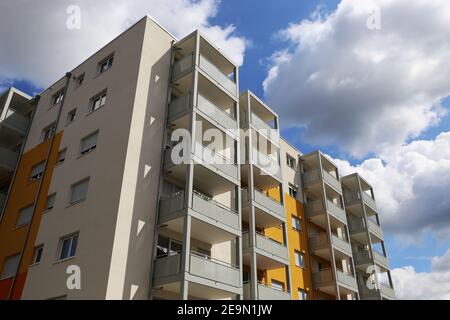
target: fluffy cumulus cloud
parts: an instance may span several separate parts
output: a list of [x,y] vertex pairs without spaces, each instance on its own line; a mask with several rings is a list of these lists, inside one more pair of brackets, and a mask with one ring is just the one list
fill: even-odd
[[391,270],[397,298],[402,299],[427,300],[450,300],[450,249],[443,256],[437,257],[433,257],[431,260],[431,272],[417,272],[412,266],[408,266]]
[[450,84],[448,77],[450,70],[450,2],[446,0],[342,0],[334,12],[325,15],[320,9],[308,19],[292,24],[278,35],[289,42],[289,47],[274,54],[273,63],[264,83],[265,94],[268,101],[280,114],[285,126],[302,128],[304,141],[323,146],[336,144],[354,156],[361,157],[371,152],[377,153],[393,146],[399,146],[409,138],[414,138],[431,126],[436,125],[447,112],[441,105],[442,100],[450,95]]
[[[358,172],[369,181],[374,187],[383,227],[386,231],[399,236],[407,242],[418,242],[424,234],[430,232],[438,239],[445,240],[450,234],[450,199],[449,195],[450,185],[450,132],[442,133],[434,140],[418,140],[399,148],[393,149],[380,154],[377,158],[371,158],[354,167],[346,160],[335,160],[343,175],[353,172]],[[444,263],[437,260],[434,265],[437,269]]]
[[[238,64],[242,64],[246,45],[246,39],[237,35],[233,25],[224,26],[212,25],[209,20],[216,15],[220,0],[137,0],[133,1],[119,0],[99,0],[95,1],[85,0],[40,0],[38,4],[32,0],[16,0],[14,1],[1,1],[0,6],[0,56],[0,87],[13,79],[27,80],[41,87],[47,86],[85,59],[146,14],[156,19],[178,38],[180,38],[197,29],[201,30]],[[81,25],[80,30],[67,28],[67,20],[78,11],[73,11],[73,5],[80,9]]]

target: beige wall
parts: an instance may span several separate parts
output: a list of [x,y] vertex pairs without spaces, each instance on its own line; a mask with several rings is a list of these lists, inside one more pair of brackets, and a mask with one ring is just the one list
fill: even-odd
[[[74,78],[85,72],[85,80],[82,86],[75,89],[75,82],[71,79],[57,130],[64,130],[61,149],[67,148],[66,161],[55,169],[49,193],[57,192],[55,207],[43,217],[36,244],[44,244],[44,252],[41,264],[30,268],[22,298],[45,299],[67,294],[68,299],[82,299],[127,298],[132,282],[143,288],[139,292],[144,296],[147,289],[144,285],[148,284],[151,243],[156,205],[156,184],[150,187],[149,182],[158,176],[162,136],[162,127],[169,68],[169,53],[172,37],[147,17],[139,22],[80,65],[71,73]],[[26,147],[28,151],[40,142],[41,130],[56,119],[58,107],[49,108],[52,95],[64,86],[64,78],[42,93]],[[55,263],[60,237],[77,231],[80,233],[76,257],[68,261]],[[76,205],[68,206],[70,185],[90,176],[88,199]],[[66,268],[70,265],[78,265],[81,269],[82,289],[69,291],[66,287]],[[79,157],[80,139],[99,129],[97,149],[83,156]],[[88,115],[89,99],[104,89],[108,92],[105,106]],[[114,63],[111,69],[100,75],[96,75],[98,62],[114,52]],[[77,107],[76,121],[66,126],[67,113]],[[137,238],[137,226],[139,218],[145,222],[145,226]],[[151,168],[150,173],[145,177],[147,163]],[[146,244],[147,255],[144,254],[143,243]],[[141,258],[139,263],[130,260]],[[151,126],[151,116],[156,119]]]
[[[280,139],[280,158],[282,169],[283,190],[287,193],[289,192],[289,183],[295,185],[298,189],[297,198],[300,202],[304,203],[303,194],[302,190],[303,190],[300,172],[299,169],[299,159],[298,159],[301,154],[299,150],[298,150],[283,139]],[[287,154],[295,158],[297,166],[297,170],[294,170],[287,165]]]

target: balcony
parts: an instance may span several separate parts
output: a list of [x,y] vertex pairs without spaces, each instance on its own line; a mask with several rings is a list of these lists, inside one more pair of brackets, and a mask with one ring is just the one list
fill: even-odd
[[231,209],[226,207],[220,203],[206,197],[205,196],[194,191],[192,205],[192,209],[216,221],[226,225],[235,229],[239,229],[239,220],[240,222],[239,214]]
[[278,131],[270,126],[270,125],[260,118],[254,113],[252,113],[251,116],[251,123],[258,131],[261,134],[268,139],[276,144],[278,144],[280,139]]
[[15,131],[21,135],[26,135],[28,127],[29,121],[29,119],[28,119],[19,113],[14,110],[10,108],[10,109],[7,110],[6,115],[1,124],[3,126],[10,128],[10,129]]
[[364,282],[364,284],[358,286],[358,289],[361,301],[362,300],[380,300],[380,291],[375,289],[371,289],[367,288],[367,286]]
[[372,258],[370,253],[367,249],[366,251],[363,251],[354,253],[353,258],[354,256],[354,262],[356,266],[361,266],[362,269],[371,264],[372,264]]
[[239,169],[237,165],[233,161],[222,154],[217,152],[208,146],[197,142],[195,145],[195,154],[198,159],[201,160],[202,164],[207,167],[214,172],[224,175],[229,178],[236,180],[238,179],[238,175]]
[[340,251],[346,255],[352,257],[352,251],[350,243],[334,235],[332,235],[332,243],[334,248]]
[[267,174],[270,175],[279,180],[281,180],[281,171],[279,163],[277,160],[267,155],[266,155],[259,151],[255,148],[253,148],[252,155],[252,163],[256,165]]
[[[238,213],[216,201],[199,193],[194,190],[192,201],[192,209],[207,219],[211,219],[215,222],[221,223],[237,230],[239,229],[239,221],[240,219]],[[184,191],[180,191],[169,197],[160,200],[159,224],[175,218],[186,213],[182,210],[185,208],[185,195]]]
[[355,291],[359,290],[358,289],[356,278],[352,275],[348,273],[346,273],[340,270],[337,270],[337,279],[339,284],[346,287],[351,289]]
[[316,288],[320,288],[325,286],[329,286],[333,285],[334,281],[333,277],[332,270],[323,270],[325,271],[321,271],[313,273],[312,277],[313,279],[313,283]]
[[[288,260],[288,251],[286,246],[262,234],[256,233],[256,240],[255,247],[258,253],[263,255],[267,257],[287,264]],[[250,244],[249,233],[248,231],[243,233],[243,249],[250,249]]]
[[237,92],[237,84],[231,79],[226,75],[205,57],[202,55],[200,55],[199,62],[199,67],[213,79],[228,92],[233,96],[237,97],[238,93]]
[[192,275],[216,282],[218,282],[235,287],[240,287],[240,271],[238,267],[232,265],[222,261],[211,258],[195,252],[191,252],[190,257],[189,273]]
[[374,258],[375,263],[376,263],[381,266],[388,270],[389,266],[389,265],[387,257],[375,250],[373,250]]
[[234,130],[238,128],[237,120],[220,108],[207,98],[199,94],[197,104],[197,108],[216,122],[215,124],[223,127],[226,129],[230,129]]
[[362,233],[366,231],[366,225],[364,219],[365,218],[354,218],[348,221],[350,222],[348,224],[349,228],[349,233],[352,235],[354,235]]
[[19,154],[16,152],[7,149],[2,147],[0,147],[0,170],[2,169],[8,172],[13,172],[15,169],[19,158]]
[[[256,206],[260,209],[272,215],[281,220],[285,220],[285,215],[283,205],[279,202],[268,196],[262,192],[254,188],[253,202],[254,201]],[[247,200],[247,190],[243,190],[243,201],[246,202]]]
[[324,181],[325,182],[336,190],[340,193],[342,194],[342,187],[340,181],[328,172],[324,170],[322,170],[322,173]]
[[191,95],[187,94],[176,99],[172,100],[169,106],[169,120],[174,119],[188,111],[191,105]]
[[194,63],[194,55],[191,53],[182,59],[176,62],[173,67],[173,72],[172,76],[174,80],[176,78],[180,75],[184,73],[193,67]]
[[[325,214],[324,205],[322,199],[318,199],[310,202],[307,202],[306,207],[307,214],[309,219],[314,222],[321,224],[317,221],[321,218],[321,216]],[[344,210],[331,201],[327,199],[326,201],[327,205],[327,212],[336,219],[345,224],[347,223],[347,218]]]
[[377,208],[375,200],[369,195],[365,192],[362,192],[362,196],[363,200],[369,207],[375,211],[377,210]]
[[[268,284],[258,283],[257,288],[257,299],[260,300],[291,300],[291,296],[289,291],[284,291],[274,288],[270,287]],[[244,284],[244,298],[245,300],[249,300],[251,299],[250,288],[250,283],[248,282]]]
[[385,284],[380,284],[380,291],[383,297],[389,299],[393,300],[397,297],[395,297],[395,292],[393,288]]
[[380,226],[375,222],[369,219],[368,220],[368,228],[370,232],[376,235],[379,239],[383,239],[383,233]]
[[[189,258],[189,274],[193,276],[202,278],[211,281],[235,287],[240,287],[240,272],[239,268],[225,262],[219,261],[195,252],[191,252]],[[154,264],[154,270],[153,274],[154,280],[154,287],[165,283],[180,281],[182,272],[181,261],[181,253],[173,255],[157,258]]]

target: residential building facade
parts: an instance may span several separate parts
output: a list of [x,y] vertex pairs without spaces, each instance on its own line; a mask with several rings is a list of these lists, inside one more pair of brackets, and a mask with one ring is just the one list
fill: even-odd
[[0,96],[0,299],[240,299],[263,300],[364,299],[395,299],[384,242],[372,187],[358,174],[340,178],[336,165],[320,151],[304,155],[280,136],[279,116],[251,91],[239,91],[239,68],[198,30],[179,41],[150,17],[145,17],[34,98],[13,88]]

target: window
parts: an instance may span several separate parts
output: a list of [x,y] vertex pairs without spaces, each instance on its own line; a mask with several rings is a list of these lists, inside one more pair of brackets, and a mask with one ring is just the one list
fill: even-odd
[[58,155],[57,164],[62,164],[65,160],[66,153],[67,149],[62,149],[64,150],[59,151]]
[[54,205],[56,197],[56,193],[52,194],[47,197],[46,210],[46,211],[50,210],[54,208]]
[[69,113],[68,112],[66,124],[70,124],[71,123],[75,120],[76,113],[76,109],[71,110]]
[[44,141],[53,137],[56,131],[56,123],[54,123],[43,129],[42,137],[42,141]]
[[163,257],[169,255],[175,255],[181,253],[182,249],[182,243],[176,240],[160,235],[158,236],[157,253],[157,258],[159,257]]
[[296,161],[294,157],[293,157],[288,154],[286,154],[288,168],[289,167],[293,169],[295,169],[296,165]]
[[80,151],[81,155],[87,154],[88,153],[95,149],[96,149],[97,143],[98,132],[93,133],[81,140],[81,149]]
[[62,102],[62,101],[64,97],[64,90],[62,90],[58,92],[54,95],[53,94],[52,101],[52,106],[56,105],[61,102]]
[[39,264],[41,262],[43,250],[43,245],[42,245],[35,247],[35,249],[34,250],[32,264]]
[[305,268],[305,259],[304,254],[296,250],[295,253],[295,260],[296,266],[301,268]]
[[304,290],[299,288],[298,291],[298,300],[308,300],[308,292],[307,292]]
[[89,178],[82,181],[72,185],[71,190],[70,200],[70,204],[73,204],[85,199],[87,197],[89,182]]
[[13,277],[17,272],[20,260],[20,254],[16,254],[18,255],[11,256],[7,258],[6,259],[4,263],[2,271],[0,277],[1,280]]
[[271,288],[282,291],[284,291],[284,283],[279,281],[273,280],[271,282]]
[[45,161],[44,161],[33,167],[31,173],[30,180],[38,180],[42,178],[45,168]]
[[99,74],[104,72],[111,68],[113,63],[113,56],[111,56],[107,58],[106,59],[99,63],[99,71],[98,69]]
[[60,239],[60,244],[59,249],[58,258],[60,261],[74,257],[76,253],[78,238],[78,234],[73,235]]
[[34,210],[34,206],[32,205],[30,206],[29,206],[20,210],[19,213],[18,218],[16,223],[16,227],[19,227],[24,226],[30,223],[31,221]]
[[302,231],[301,225],[301,221],[298,217],[292,216],[292,227],[293,229],[298,231]]
[[289,195],[294,198],[297,198],[297,194],[298,188],[295,186],[291,184],[289,184]]
[[106,96],[107,96],[106,92],[104,92],[100,94],[91,99],[90,112],[96,111],[98,109],[104,106],[106,102]]
[[75,79],[76,87],[76,88],[80,87],[83,83],[84,81],[85,75],[84,73],[82,74]]

